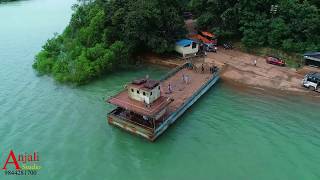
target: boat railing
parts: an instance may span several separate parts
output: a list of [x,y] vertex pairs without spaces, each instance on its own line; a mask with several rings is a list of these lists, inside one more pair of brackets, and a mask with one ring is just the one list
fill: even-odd
[[131,120],[123,116],[116,112],[120,110],[118,109],[116,109],[112,111],[108,114],[119,118],[120,118],[125,121],[129,121],[128,122],[143,128],[149,131],[153,131],[154,129],[145,125],[139,123]]
[[156,133],[160,131],[167,123],[171,123],[171,121],[174,121],[176,115],[177,115],[186,109],[186,105],[187,107],[194,99],[201,91],[205,88],[218,76],[219,76],[220,70],[219,68],[217,71],[213,73],[212,77],[197,90],[192,96],[188,98],[188,100],[181,105],[177,110],[168,117],[166,123],[164,123],[156,129]]
[[188,62],[184,64],[173,69],[160,78],[160,80],[161,82],[166,80],[175,74],[179,71],[187,67],[189,67],[187,66],[191,64]]

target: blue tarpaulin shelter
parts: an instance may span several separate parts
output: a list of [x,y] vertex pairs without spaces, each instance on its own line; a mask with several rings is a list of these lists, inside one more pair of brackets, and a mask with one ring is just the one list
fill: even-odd
[[190,45],[195,41],[188,39],[182,39],[178,41],[177,40],[176,45],[177,45],[185,47],[186,46]]
[[195,41],[188,39],[182,39],[177,41],[176,40],[175,51],[179,53],[184,57],[191,56],[196,56],[196,52],[197,53],[199,49],[199,45]]

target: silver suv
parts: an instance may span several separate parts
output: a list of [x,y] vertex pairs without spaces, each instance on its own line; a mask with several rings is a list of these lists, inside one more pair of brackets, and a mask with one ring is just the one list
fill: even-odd
[[302,84],[303,86],[312,90],[320,92],[318,90],[318,89],[320,86],[320,73],[315,72],[311,72],[306,75],[305,76],[302,82]]

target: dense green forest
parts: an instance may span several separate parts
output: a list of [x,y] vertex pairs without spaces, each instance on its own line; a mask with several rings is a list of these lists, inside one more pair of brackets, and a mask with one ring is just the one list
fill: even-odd
[[94,1],[86,0],[81,0],[79,3],[73,6],[74,13],[69,24],[61,35],[56,35],[45,44],[42,51],[36,57],[36,61],[32,66],[42,74],[52,74],[57,81],[64,82],[72,82],[78,84],[83,84],[90,80],[129,63],[128,60],[133,58],[141,52],[150,51],[158,53],[163,53],[172,50],[176,39],[183,37],[185,33],[184,22],[178,11],[179,2],[170,0],[155,0],[151,1],[139,0],[98,0]]
[[189,7],[198,17],[198,21],[197,22],[199,27],[205,29],[218,33],[222,39],[241,39],[241,41],[247,48],[260,47],[269,47],[283,50],[289,52],[300,52],[320,50],[320,0],[227,0],[191,0]]
[[0,0],[0,4],[1,2],[5,2],[18,1],[16,0]]
[[44,45],[42,50],[36,57],[33,67],[41,74],[51,74],[57,80],[61,82],[71,82],[82,85],[92,79],[134,62],[137,55],[145,52],[166,53],[172,51],[176,40],[185,36],[186,32],[182,15],[184,11],[191,11],[196,19],[199,28],[211,31],[219,35],[219,40],[240,40],[246,48],[269,47],[289,52],[301,52],[320,50],[320,15],[319,11],[320,5],[318,0],[213,0],[94,0],[80,0],[73,8],[74,12],[69,24],[61,35],[57,34]]

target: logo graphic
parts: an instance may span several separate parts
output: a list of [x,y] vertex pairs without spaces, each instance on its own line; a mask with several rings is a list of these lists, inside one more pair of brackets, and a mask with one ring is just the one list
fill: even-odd
[[39,171],[42,167],[39,165],[40,161],[38,152],[27,153],[23,153],[15,154],[13,150],[10,150],[9,154],[4,162],[2,169],[3,170],[5,175],[31,175],[37,175]]

